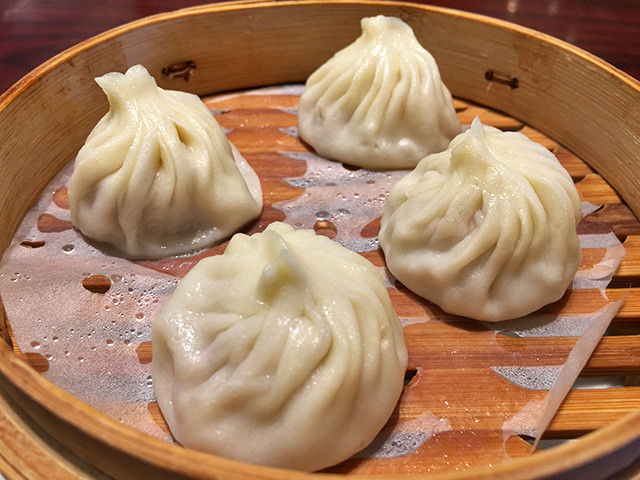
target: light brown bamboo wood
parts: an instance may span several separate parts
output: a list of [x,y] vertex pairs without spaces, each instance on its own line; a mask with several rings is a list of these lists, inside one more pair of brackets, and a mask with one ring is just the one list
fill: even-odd
[[628,277],[634,278],[640,276],[640,248],[640,236],[636,235],[630,235],[625,238],[624,244],[627,254],[619,268],[618,275],[623,278]]
[[64,480],[107,479],[106,475],[85,462],[48,435],[29,417],[23,413],[18,405],[0,388],[0,468],[7,480],[44,478]]
[[[306,0],[295,2],[245,2],[205,6],[152,17],[113,30],[68,50],[32,72],[0,98],[0,252],[5,249],[22,217],[54,174],[73,156],[94,124],[107,107],[92,77],[143,62],[156,76],[164,67],[191,59],[199,67],[186,86],[183,79],[162,79],[161,86],[189,90],[200,95],[255,86],[301,81],[335,51],[358,36],[360,17],[382,14],[400,16],[413,27],[419,40],[435,55],[446,83],[455,95],[505,112],[488,114],[487,119],[504,129],[518,130],[524,124],[531,125],[533,137],[555,152],[579,185],[582,195],[605,203],[602,215],[595,215],[590,227],[615,220],[616,232],[634,246],[640,231],[635,215],[640,213],[638,149],[640,142],[640,85],[634,80],[587,53],[539,33],[481,16],[406,3]],[[251,466],[183,449],[136,432],[93,410],[46,380],[6,342],[0,342],[0,385],[9,399],[0,405],[7,413],[0,418],[2,438],[15,436],[18,448],[6,452],[29,451],[27,456],[9,453],[0,454],[0,468],[26,478],[47,478],[49,461],[70,477],[84,474],[74,457],[119,478],[308,478],[305,474]],[[613,464],[601,460],[611,455],[619,469],[636,460],[640,439],[640,419],[635,390],[620,389],[609,402],[599,391],[572,392],[550,428],[559,436],[593,429],[581,420],[603,410],[602,426],[578,441],[511,462],[471,471],[431,475],[427,478],[538,478],[571,470],[594,461],[598,470]],[[622,373],[636,369],[635,337],[609,338],[598,347],[586,370],[593,374]],[[633,287],[615,321],[635,322],[640,316],[640,292]],[[491,69],[519,79],[518,89],[485,80],[485,73]],[[64,463],[43,439],[50,435],[70,454]],[[37,433],[15,418],[16,405],[44,434]],[[638,274],[633,255],[621,270],[630,279]],[[584,301],[580,292],[572,293],[567,303]],[[608,292],[613,300],[626,293],[616,288]],[[42,225],[56,226],[55,220],[45,218]],[[238,142],[251,156],[251,145]],[[9,331],[3,324],[0,333],[6,339]],[[281,120],[287,125],[292,119],[283,114]]]

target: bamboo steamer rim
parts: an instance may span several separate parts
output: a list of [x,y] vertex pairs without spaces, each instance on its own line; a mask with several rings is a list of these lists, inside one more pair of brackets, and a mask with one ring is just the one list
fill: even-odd
[[[134,470],[142,473],[146,470],[150,479],[158,472],[170,475],[203,478],[309,478],[317,475],[246,464],[187,449],[150,436],[122,424],[87,405],[50,382],[15,355],[7,342],[0,342],[0,384],[32,418],[62,443],[92,463],[107,462],[133,462]],[[528,37],[586,63],[587,67],[602,71],[614,79],[621,88],[640,99],[640,82],[591,54],[550,36],[500,20],[450,9],[409,3],[380,0],[345,0],[253,1],[249,0],[200,6],[152,16],[120,26],[83,42],[59,54],[35,69],[0,96],[0,118],[7,107],[43,77],[77,55],[109,39],[123,35],[142,27],[186,17],[229,11],[326,5],[379,6],[391,7],[405,11],[429,11],[491,25]],[[640,439],[640,409],[575,441],[526,457],[503,462],[491,467],[476,467],[464,472],[450,472],[410,476],[434,479],[490,478],[537,478],[555,475],[589,464],[618,451]],[[631,186],[616,185],[613,177],[611,181],[638,216],[640,201],[633,203]],[[102,446],[118,457],[100,461],[104,453],[95,449]],[[326,478],[343,477],[339,475],[321,474]],[[632,121],[638,116],[638,112],[630,112]],[[377,478],[399,478],[396,476],[381,476]],[[544,126],[532,124],[536,128],[544,130]],[[354,474],[353,478],[369,478]],[[608,172],[601,172],[605,178],[609,177]]]

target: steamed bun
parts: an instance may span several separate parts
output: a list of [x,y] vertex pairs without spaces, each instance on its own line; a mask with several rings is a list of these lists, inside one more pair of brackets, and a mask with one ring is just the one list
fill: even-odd
[[264,232],[250,236],[235,234],[223,255],[203,259],[188,273],[155,318],[152,333],[153,351],[152,374],[157,400],[174,437],[184,446],[251,463],[311,471],[337,464],[367,446],[390,417],[402,390],[407,360],[403,334],[380,273],[366,259],[311,230],[295,230],[284,223],[272,223]]
[[418,42],[411,28],[398,18],[378,16],[361,20],[362,35],[353,43],[337,53],[309,77],[299,103],[298,126],[301,137],[324,157],[369,169],[413,168],[426,155],[444,150],[454,136],[462,131],[454,109],[451,95],[442,82],[435,60]]
[[108,97],[110,109],[94,128],[76,157],[74,169],[68,187],[72,223],[85,235],[94,240],[110,244],[130,258],[157,258],[187,253],[219,242],[259,215],[262,208],[262,195],[258,177],[232,146],[213,116],[197,96],[189,93],[160,89],[143,66],[137,64],[124,73],[110,73],[95,79]]
[[581,249],[575,229],[581,218],[581,202],[571,178],[552,153],[520,133],[506,132],[484,125],[476,118],[468,131],[456,137],[446,151],[428,156],[391,189],[382,217],[379,240],[390,272],[409,289],[450,313],[487,321],[499,321],[523,316],[562,297],[581,261]]

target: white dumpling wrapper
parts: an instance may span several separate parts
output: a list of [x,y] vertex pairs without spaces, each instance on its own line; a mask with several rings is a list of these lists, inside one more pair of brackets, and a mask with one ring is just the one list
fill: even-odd
[[259,215],[262,209],[262,193],[258,177],[229,141],[213,116],[198,96],[184,92],[161,89],[143,66],[137,64],[124,73],[110,73],[95,79],[108,97],[110,109],[93,129],[77,156],[68,189],[72,223],[88,238],[111,245],[131,258],[159,258],[187,253],[210,246],[222,240]]
[[391,416],[402,390],[407,362],[407,353],[401,328],[381,275],[368,260],[311,230],[295,230],[287,224],[273,223],[262,233],[251,235],[235,234],[223,255],[203,259],[187,274],[155,318],[152,331],[153,352],[152,373],[157,400],[174,437],[187,447],[250,463],[310,471],[339,463],[368,445]]
[[443,83],[436,63],[431,54],[420,45],[410,27],[396,17],[377,16],[361,19],[362,34],[355,42],[338,52],[309,77],[299,103],[298,128],[302,139],[311,145],[320,156],[369,169],[389,169],[412,168],[426,155],[446,149],[449,143],[461,130],[449,91]]
[[561,298],[571,281],[580,263],[582,254],[576,229],[581,217],[581,201],[571,177],[550,151],[518,132],[504,132],[484,125],[476,118],[468,131],[456,137],[446,151],[428,156],[391,189],[382,217],[379,239],[389,269],[406,287],[450,313],[487,321],[499,321],[523,316]]

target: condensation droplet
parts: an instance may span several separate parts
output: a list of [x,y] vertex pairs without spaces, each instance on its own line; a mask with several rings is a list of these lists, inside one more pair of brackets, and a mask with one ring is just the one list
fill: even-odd
[[145,316],[144,313],[140,312],[137,312],[135,316],[136,320],[139,321],[143,320]]
[[73,251],[74,249],[75,248],[73,244],[67,244],[63,246],[62,249],[65,253],[69,253]]
[[328,220],[331,216],[332,215],[328,212],[323,210],[322,211],[318,211],[315,215],[318,220]]
[[31,344],[31,346],[35,349],[37,349],[41,347],[40,343],[36,341],[32,341]]
[[106,342],[108,346],[112,346],[114,345],[114,341],[111,339],[107,339]]

